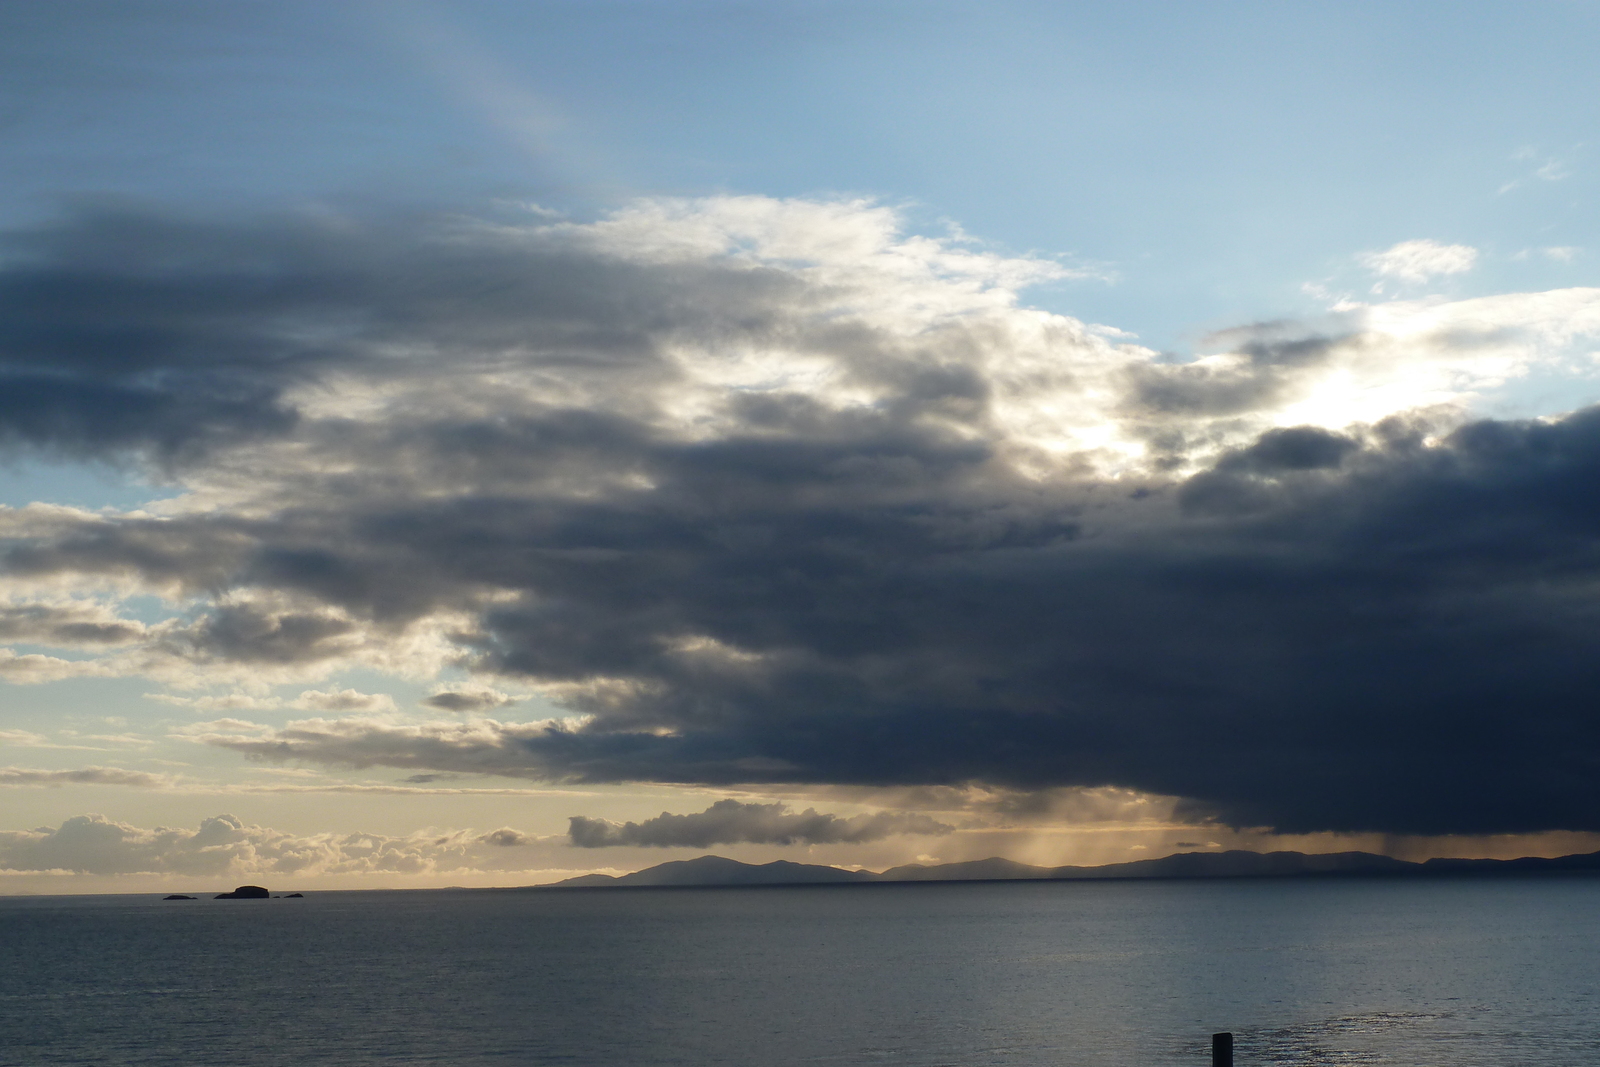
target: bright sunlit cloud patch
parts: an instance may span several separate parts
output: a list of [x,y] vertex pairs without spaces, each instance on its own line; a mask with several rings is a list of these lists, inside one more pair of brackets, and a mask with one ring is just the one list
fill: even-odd
[[1362,264],[1378,276],[1413,283],[1424,283],[1436,277],[1462,274],[1471,270],[1477,262],[1479,252],[1468,245],[1447,245],[1428,239],[1418,239],[1401,242],[1381,252],[1367,253],[1360,257]]

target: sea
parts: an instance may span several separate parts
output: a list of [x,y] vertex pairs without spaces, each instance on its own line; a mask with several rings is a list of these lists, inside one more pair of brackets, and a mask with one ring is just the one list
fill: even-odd
[[1600,877],[1503,876],[1490,878],[958,883],[716,888],[318,892],[300,899],[163,901],[159,896],[0,897],[0,1064],[112,1067],[310,1067],[536,1065],[722,1067],[726,1065],[1209,1067],[1211,1033],[1234,1033],[1237,1065],[1561,1066],[1600,1065]]

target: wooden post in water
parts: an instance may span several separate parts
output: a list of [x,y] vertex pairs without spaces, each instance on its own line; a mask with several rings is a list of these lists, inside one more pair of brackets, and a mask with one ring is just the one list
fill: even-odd
[[1234,1067],[1233,1052],[1233,1035],[1230,1031],[1212,1034],[1212,1067]]

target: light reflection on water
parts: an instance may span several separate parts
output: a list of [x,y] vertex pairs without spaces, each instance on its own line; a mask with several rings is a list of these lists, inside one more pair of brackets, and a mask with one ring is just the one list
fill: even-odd
[[1588,1065],[1600,1062],[1600,879],[1506,878],[1420,882],[1382,880],[971,884],[636,891],[323,893],[301,900],[164,902],[152,897],[0,898],[0,1063],[125,1065],[696,1065],[1081,1065],[1085,1067],[1206,1067],[1212,1030],[1235,1031],[1238,1067]]

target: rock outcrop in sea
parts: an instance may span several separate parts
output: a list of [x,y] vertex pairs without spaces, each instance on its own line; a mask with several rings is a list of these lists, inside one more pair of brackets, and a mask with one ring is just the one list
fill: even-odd
[[233,892],[218,894],[212,899],[266,899],[271,897],[267,889],[259,886],[245,885],[236,888]]

